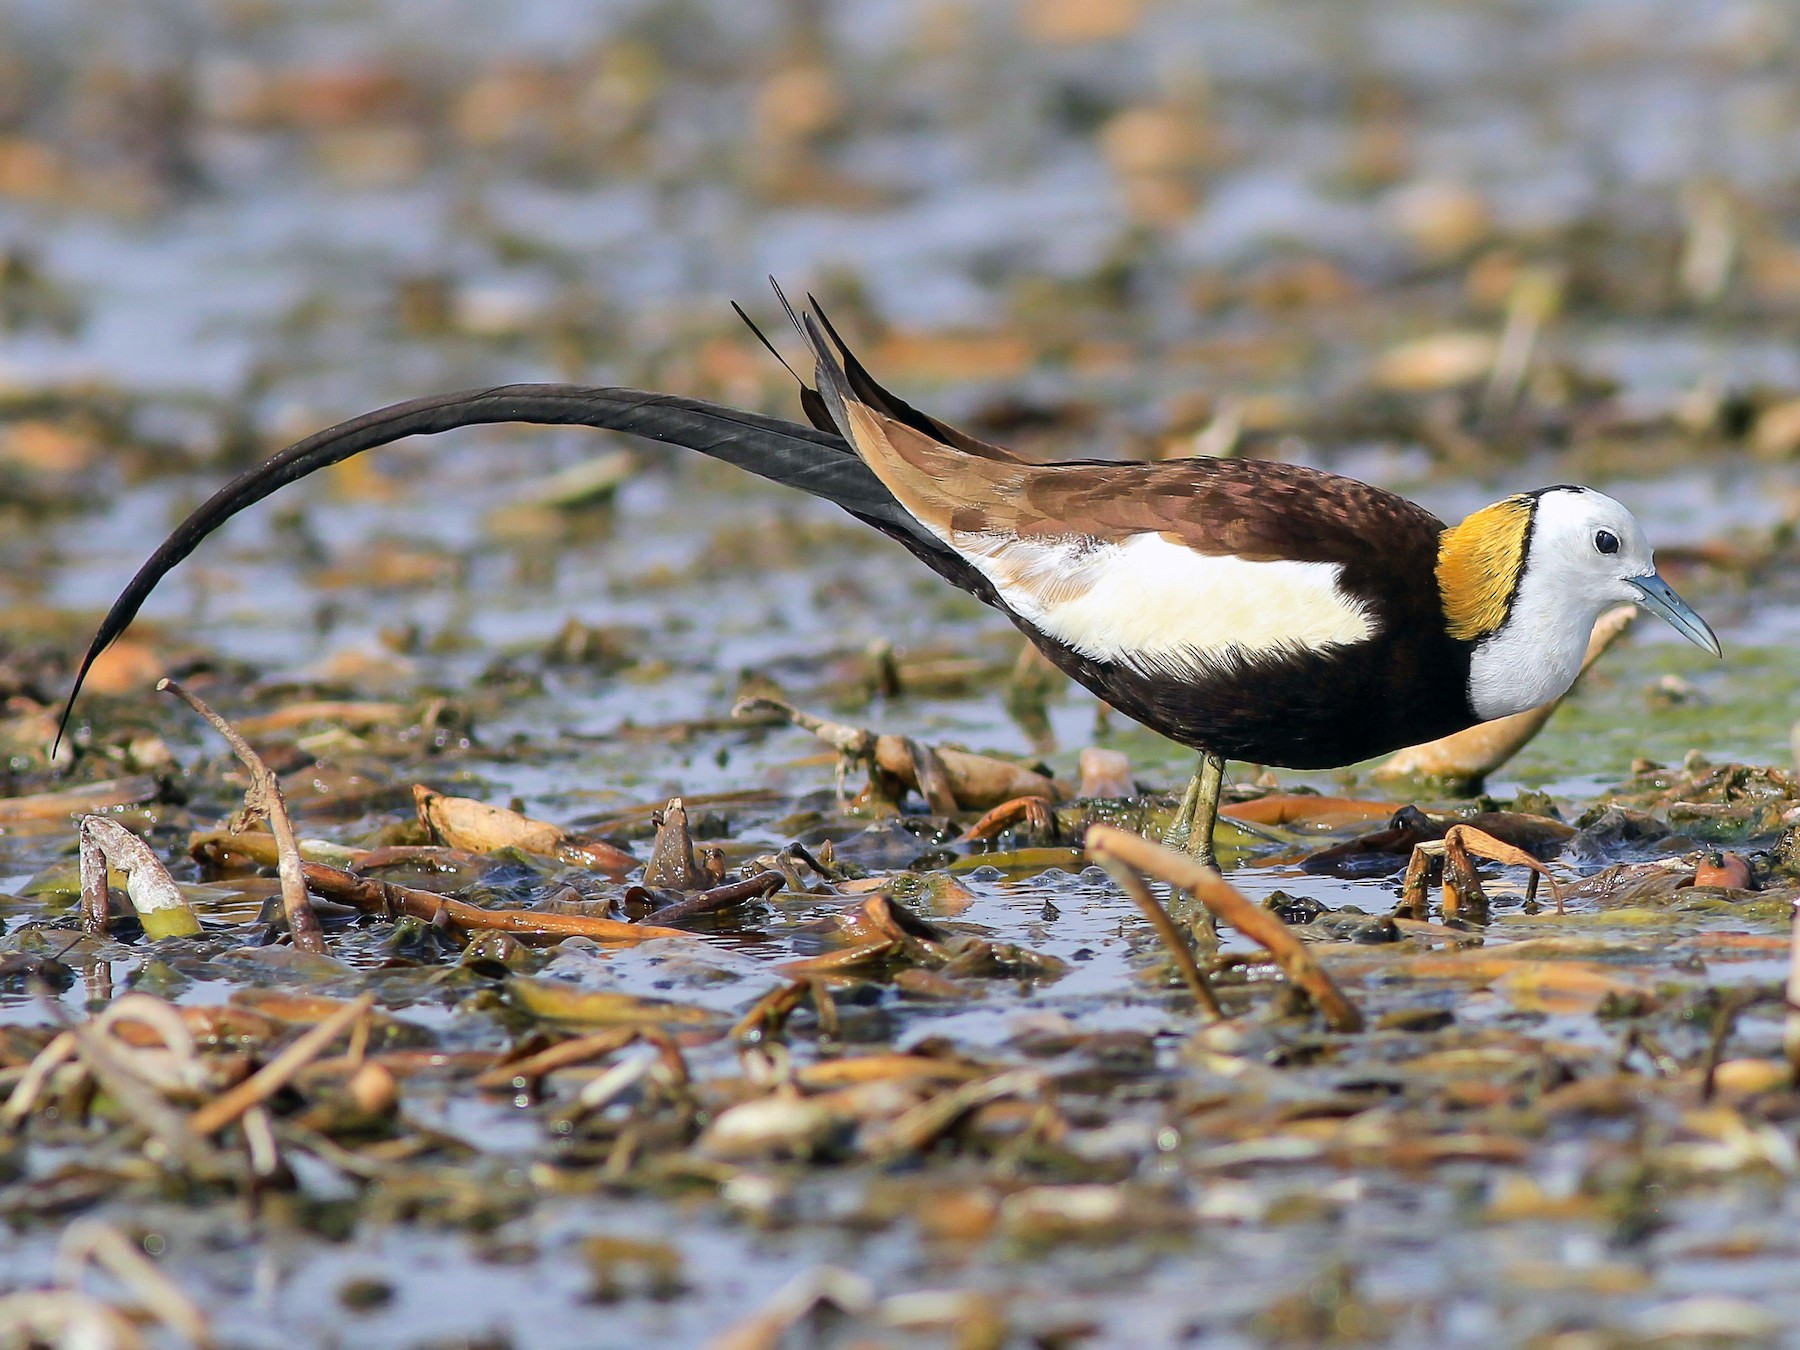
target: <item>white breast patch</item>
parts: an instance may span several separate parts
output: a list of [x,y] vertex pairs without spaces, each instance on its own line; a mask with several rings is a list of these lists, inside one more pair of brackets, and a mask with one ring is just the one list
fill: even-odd
[[1370,639],[1377,627],[1365,605],[1340,590],[1338,564],[1284,560],[1260,561],[1200,554],[1151,532],[1113,544],[1070,538],[1024,541],[1011,536],[960,534],[948,541],[986,575],[1009,605],[1032,624],[1090,658],[1128,664],[1149,673],[1185,674],[1221,658],[1306,650],[1317,651]]

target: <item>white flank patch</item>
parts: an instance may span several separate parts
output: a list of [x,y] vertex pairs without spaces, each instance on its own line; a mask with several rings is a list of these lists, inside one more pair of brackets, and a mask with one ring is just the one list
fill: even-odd
[[1250,560],[1201,554],[1147,532],[1113,545],[1082,539],[1021,540],[1008,536],[962,534],[949,541],[989,578],[1009,605],[1032,624],[1091,658],[1127,664],[1151,673],[1190,674],[1221,658],[1329,648],[1367,640],[1376,632],[1372,614],[1337,586],[1341,570],[1335,563]]

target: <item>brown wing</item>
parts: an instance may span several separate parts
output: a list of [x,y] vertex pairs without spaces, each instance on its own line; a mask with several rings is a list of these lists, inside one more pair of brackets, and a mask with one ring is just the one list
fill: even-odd
[[1072,522],[1081,522],[1082,532],[1106,540],[1153,532],[1206,556],[1232,555],[1250,561],[1289,560],[1340,564],[1352,576],[1413,565],[1422,559],[1424,573],[1430,574],[1443,523],[1429,511],[1391,492],[1351,479],[1302,466],[1266,461],[1188,459],[1157,463],[1054,465],[1027,472],[1014,500],[999,502],[993,514],[1011,532],[1027,539],[1069,533]]
[[1192,459],[1153,464],[1134,463],[1006,464],[971,458],[859,403],[846,403],[844,433],[905,507],[949,542],[962,538],[1005,536],[1028,542],[1072,537],[1112,543],[1143,534],[1158,534],[1201,555],[1333,563],[1356,575],[1422,562],[1427,580],[1443,523],[1423,508],[1384,489],[1306,467],[1266,461]]
[[1468,652],[1447,634],[1434,570],[1442,524],[1430,513],[1392,493],[1318,470],[1270,462],[1200,459],[1148,464],[1086,462],[1040,466],[973,455],[860,399],[819,325],[809,316],[806,330],[816,358],[819,393],[832,422],[908,514],[966,569],[958,581],[1002,608],[1054,662],[1109,703],[1175,740],[1227,756],[1301,767],[1334,766],[1468,725]]
[[[971,454],[862,400],[817,326],[807,333],[816,356],[819,390],[836,426],[909,513],[945,542],[979,564],[1002,586],[1025,587],[1045,603],[1077,597],[1096,575],[1058,560],[1080,559],[1084,548],[1154,535],[1203,557],[1336,564],[1344,591],[1429,616],[1437,605],[1434,565],[1442,522],[1424,508],[1383,489],[1319,470],[1268,461],[1189,459],[1154,464],[1090,462],[1038,465]],[[1055,540],[1071,545],[1052,557],[1042,548]]]

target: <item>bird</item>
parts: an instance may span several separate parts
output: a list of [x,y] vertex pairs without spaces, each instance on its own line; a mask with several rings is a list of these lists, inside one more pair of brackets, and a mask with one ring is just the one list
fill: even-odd
[[1336,768],[1553,701],[1574,683],[1596,618],[1621,601],[1638,604],[1717,657],[1723,652],[1710,626],[1660,577],[1642,527],[1620,502],[1587,486],[1560,484],[1507,496],[1452,525],[1395,492],[1308,466],[1245,458],[1031,462],[920,411],[876,382],[812,296],[800,313],[774,288],[813,363],[813,381],[802,378],[739,305],[733,308],[797,381],[805,424],[673,395],[616,387],[521,383],[395,403],[312,435],[239,475],[193,511],[147,559],[106,614],[79,667],[58,726],[59,742],[92,662],[128,626],[159,581],[225,521],[288,483],[371,448],[407,437],[500,422],[597,427],[685,447],[832,502],[896,542],[936,574],[1004,614],[1056,667],[1112,707],[1200,756],[1165,840],[1216,866],[1213,839],[1227,759],[1297,769]]

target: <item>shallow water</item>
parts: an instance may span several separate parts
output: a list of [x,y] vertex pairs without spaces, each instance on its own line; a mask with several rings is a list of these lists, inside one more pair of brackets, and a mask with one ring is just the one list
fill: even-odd
[[[733,296],[767,319],[763,275],[821,292],[900,367],[875,374],[945,416],[1013,427],[1039,456],[1138,454],[1244,398],[1250,449],[1356,473],[1455,517],[1506,492],[1576,477],[1619,495],[1667,550],[1742,540],[1752,562],[1675,573],[1728,649],[1721,665],[1646,619],[1488,790],[1545,789],[1573,817],[1647,758],[1790,765],[1800,568],[1776,530],[1797,517],[1793,463],[1745,451],[1745,425],[1800,390],[1786,254],[1797,173],[1792,16],[1770,4],[1160,4],[1080,42],[973,4],[353,4],[324,10],[13,3],[1,4],[0,242],[37,280],[0,279],[0,388],[8,412],[1,586],[11,647],[75,651],[95,615],[183,512],[255,456],[340,417],[425,392],[540,378],[651,386],[794,414],[789,386],[724,307]],[[1709,1029],[1701,992],[1778,983],[1780,950],[1719,946],[1717,934],[1778,938],[1780,918],[1723,908],[1622,918],[1586,897],[1565,918],[1524,912],[1522,873],[1496,881],[1493,944],[1576,935],[1619,945],[1595,963],[1660,990],[1662,1012],[1633,1021],[1495,988],[1388,972],[1383,948],[1332,951],[1333,967],[1370,1013],[1453,1010],[1445,1042],[1389,1028],[1355,1041],[1276,1014],[1272,971],[1255,967],[1247,1041],[1208,1040],[1188,1003],[1151,979],[1160,951],[1135,909],[1098,871],[959,871],[974,898],[945,924],[1066,961],[1057,980],[982,979],[979,997],[932,1002],[864,983],[836,1045],[797,1022],[794,1061],[929,1042],[989,1063],[1088,1073],[1081,1049],[1034,1059],[1033,1036],[1143,1032],[1151,1063],[1115,1094],[1069,1089],[1073,1161],[954,1150],[892,1164],[753,1161],[709,1187],[570,1161],[549,1104],[519,1106],[436,1071],[404,1083],[403,1118],[471,1147],[442,1165],[445,1193],[480,1194],[475,1215],[367,1218],[342,1242],[299,1212],[358,1192],[345,1173],[293,1150],[298,1191],[254,1220],[238,1198],[188,1206],[144,1189],[84,1207],[131,1233],[236,1346],[702,1345],[820,1265],[866,1276],[869,1306],[806,1343],[1593,1345],[1794,1342],[1792,1119],[1736,1104],[1789,1148],[1696,1157],[1689,1086]],[[652,446],[607,507],[507,518],[543,478],[621,442],[591,433],[501,429],[408,444],[294,487],[226,528],[157,592],[140,631],[158,653],[246,663],[218,685],[233,717],[322,691],[479,704],[474,741],[435,758],[396,749],[367,808],[301,818],[301,834],[357,843],[404,814],[415,779],[568,823],[679,795],[771,790],[774,800],[722,809],[745,857],[808,836],[897,867],[928,848],[838,817],[830,757],[804,732],[719,725],[747,676],[772,678],[795,704],[862,725],[1046,761],[1065,779],[1087,744],[1124,749],[1143,783],[1176,786],[1190,757],[1069,688],[1052,695],[1048,751],[1008,714],[1001,691],[1020,644],[1013,630],[829,508]],[[541,975],[740,1015],[849,899],[783,896],[734,933],[613,950],[566,942]],[[323,974],[223,938],[166,992],[183,1005],[221,1005],[249,986],[378,992],[395,1017],[447,1049],[501,1050],[517,1029],[431,964],[388,970],[384,931],[333,936],[341,967]],[[1478,387],[1371,393],[1372,358],[1402,339],[1503,325],[1482,262],[1562,268],[1565,283],[1517,421],[1482,422]],[[1540,1059],[1583,1081],[1623,1069],[1661,1083],[1633,1029],[1663,1037],[1680,1071],[1638,1118],[1510,1115],[1469,1087],[1451,1108],[1401,1072],[1455,1040],[1495,1059],[1441,1075],[1499,1083]],[[227,767],[186,716],[148,694],[89,699],[92,744],[129,722],[167,740],[194,800],[129,815],[190,880],[184,834],[231,809]],[[944,1235],[947,1199],[1124,1181],[1127,1221],[1046,1232],[1015,1213],[970,1241]],[[665,1243],[680,1252],[681,1292],[595,1300],[582,1241],[601,1234]],[[1256,900],[1275,890],[1386,914],[1395,884],[1311,876],[1250,849],[1233,878]],[[869,698],[875,641],[980,665],[962,687]],[[908,1323],[902,1295],[954,1289],[1004,1311],[1002,1339]],[[1473,191],[1486,218],[1441,252],[1411,223],[1409,191]],[[0,890],[15,893],[73,851],[72,829],[0,835]],[[61,1013],[150,977],[143,943],[85,955]],[[14,425],[69,412],[107,423],[74,461],[34,462]],[[568,619],[620,632],[617,669],[555,665],[542,654]],[[19,1226],[1,1286],[47,1282],[60,1215]],[[782,71],[826,72],[820,124],[795,134],[770,86]],[[32,1139],[10,1201],[104,1142]],[[1405,1162],[1402,1145],[1461,1131],[1521,1151]],[[1022,358],[903,346],[966,332],[1027,338]],[[1731,1054],[1777,1055],[1781,1026],[1769,1008],[1744,1013]],[[1671,280],[1702,244],[1729,253],[1716,291]],[[0,992],[0,1023],[42,1028],[55,1016],[34,992]],[[698,1080],[736,1078],[735,1051],[717,1039],[687,1048]],[[1207,1105],[1238,1093],[1275,1108],[1232,1134]],[[1126,144],[1132,110],[1176,116],[1176,141]],[[1355,769],[1279,780],[1354,796],[1378,791]],[[390,1301],[353,1311],[345,1285],[378,1275]],[[1446,417],[1481,451],[1459,457],[1433,429]],[[15,949],[46,907],[9,907]],[[34,178],[18,146],[45,148],[56,167]],[[241,891],[208,916],[245,921]],[[16,790],[42,786],[21,749]]]

